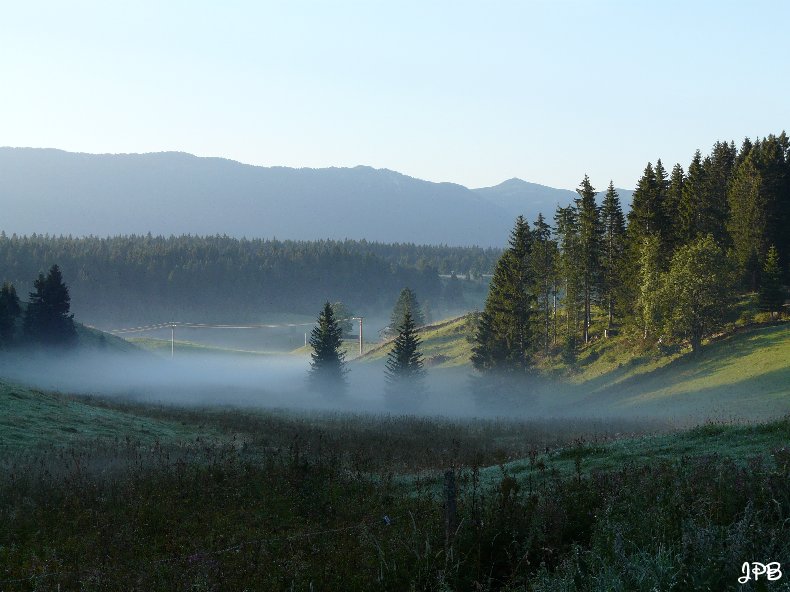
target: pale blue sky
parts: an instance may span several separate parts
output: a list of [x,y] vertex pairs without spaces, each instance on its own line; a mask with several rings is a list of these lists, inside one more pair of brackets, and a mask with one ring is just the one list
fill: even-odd
[[661,157],[669,167],[678,160],[685,166],[697,148],[707,151],[715,140],[782,132],[790,120],[790,76],[788,40],[790,2],[494,1],[301,2],[93,1],[26,1],[4,2],[0,16],[0,145],[46,147],[88,152],[140,152],[179,150],[205,156],[221,156],[252,164],[319,167],[366,165],[388,168],[425,179],[485,187],[514,176],[557,187],[574,188],[586,171],[599,189],[612,178],[618,186],[633,187],[646,162]]

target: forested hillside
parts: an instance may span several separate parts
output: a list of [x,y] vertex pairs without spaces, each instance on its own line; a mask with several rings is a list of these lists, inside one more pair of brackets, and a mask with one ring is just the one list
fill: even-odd
[[527,373],[542,359],[561,354],[566,365],[574,366],[582,348],[600,338],[623,334],[636,349],[653,344],[668,352],[687,346],[697,353],[706,341],[731,323],[740,295],[758,292],[759,312],[742,311],[741,323],[780,317],[784,314],[790,246],[790,141],[784,132],[753,141],[745,139],[739,150],[733,142],[717,142],[705,157],[698,149],[685,169],[679,162],[668,170],[661,160],[647,164],[633,194],[630,210],[624,213],[619,194],[612,183],[601,193],[585,175],[572,202],[531,222],[519,216],[510,237],[509,246],[496,265],[484,311],[480,316],[472,356],[474,367],[481,372]]
[[240,240],[223,236],[203,237],[189,236],[171,237],[137,236],[73,238],[36,235],[24,237],[0,235],[0,280],[13,283],[24,301],[38,272],[58,263],[71,290],[73,310],[79,320],[95,324],[144,323],[178,320],[219,321],[258,321],[273,313],[314,315],[325,300],[345,302],[355,313],[388,313],[402,287],[409,286],[436,312],[466,308],[458,281],[440,279],[439,274],[488,274],[500,251],[490,249],[372,243],[364,241],[316,241]]

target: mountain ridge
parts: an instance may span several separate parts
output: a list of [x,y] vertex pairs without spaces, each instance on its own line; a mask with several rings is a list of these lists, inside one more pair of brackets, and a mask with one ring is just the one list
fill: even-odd
[[549,219],[560,200],[569,201],[575,193],[513,178],[491,188],[471,189],[457,183],[427,181],[389,169],[367,166],[318,168],[252,165],[221,157],[203,157],[180,151],[112,154],[95,154],[48,148],[0,147],[0,203],[4,212],[3,228],[7,233],[94,236],[121,234],[226,234],[237,237],[273,237],[300,240],[324,238],[464,246],[503,246],[517,214],[533,221],[539,208]]

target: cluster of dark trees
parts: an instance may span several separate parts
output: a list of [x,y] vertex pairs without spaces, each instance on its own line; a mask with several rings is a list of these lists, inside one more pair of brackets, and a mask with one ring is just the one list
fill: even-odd
[[760,307],[774,316],[781,313],[790,252],[790,146],[786,133],[754,141],[745,140],[739,150],[734,143],[717,142],[708,156],[696,152],[686,170],[678,163],[668,172],[660,160],[647,164],[634,192],[630,211],[624,216],[616,190],[611,181],[601,203],[596,200],[597,193],[587,176],[581,181],[574,203],[556,210],[552,227],[541,214],[531,227],[521,216],[517,219],[508,247],[497,262],[484,311],[480,314],[472,360],[476,370],[528,371],[539,355],[561,346],[571,362],[579,342],[589,342],[594,336],[629,329],[647,339],[689,343],[696,352],[704,339],[720,326],[737,292],[759,292]]
[[402,285],[415,288],[437,313],[459,301],[457,283],[444,281],[438,276],[443,269],[474,269],[489,272],[499,253],[493,250],[372,243],[364,241],[312,241],[240,240],[223,236],[183,236],[173,237],[135,236],[71,238],[36,235],[19,237],[0,234],[0,279],[14,283],[18,287],[29,287],[28,278],[57,262],[68,277],[79,317],[94,324],[120,323],[124,324],[153,323],[185,318],[206,321],[256,321],[267,313],[291,313],[312,314],[324,301],[319,295],[328,295],[356,310],[386,310]]
[[[394,333],[393,347],[388,354],[385,366],[386,394],[402,400],[409,397],[418,397],[425,393],[424,380],[425,374],[423,358],[420,349],[421,341],[417,334],[418,325],[422,324],[423,315],[414,291],[405,287],[401,292],[392,313],[391,325],[395,328]],[[317,324],[311,332],[310,345],[312,349],[309,376],[310,385],[317,390],[333,395],[342,394],[346,387],[346,377],[348,370],[342,346],[343,333],[342,320],[337,314],[338,306],[326,302],[318,317]]]
[[71,346],[77,343],[77,335],[73,317],[70,313],[70,297],[68,289],[63,280],[62,273],[57,265],[53,265],[46,276],[42,272],[34,282],[34,291],[29,294],[29,301],[23,306],[12,283],[5,282],[0,290],[0,349],[6,350],[22,346]]

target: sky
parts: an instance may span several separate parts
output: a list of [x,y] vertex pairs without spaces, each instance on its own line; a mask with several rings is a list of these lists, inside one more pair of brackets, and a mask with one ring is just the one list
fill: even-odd
[[790,1],[686,2],[525,0],[517,1],[257,1],[5,1],[0,20],[0,145],[55,148],[92,153],[183,151],[202,156],[219,156],[261,166],[320,167],[370,165],[433,181],[451,181],[471,187],[492,186],[512,177],[572,190],[587,173],[596,187],[634,187],[646,163],[661,158],[668,169],[677,161],[686,166],[697,148],[707,153],[716,140],[740,140],[781,132],[790,120],[787,31]]

